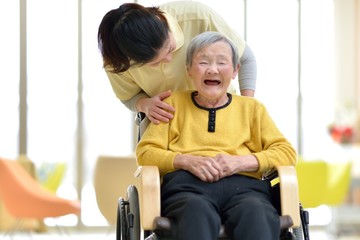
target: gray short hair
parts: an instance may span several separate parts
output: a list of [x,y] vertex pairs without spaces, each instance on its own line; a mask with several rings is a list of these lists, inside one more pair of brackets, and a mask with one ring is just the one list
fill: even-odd
[[187,49],[186,60],[186,66],[189,67],[192,65],[193,56],[199,51],[205,47],[217,42],[222,41],[229,44],[230,47],[232,52],[232,61],[234,69],[235,69],[240,62],[240,60],[238,50],[234,42],[224,35],[218,32],[208,31],[209,32],[204,32],[200,34],[193,38],[189,44]]

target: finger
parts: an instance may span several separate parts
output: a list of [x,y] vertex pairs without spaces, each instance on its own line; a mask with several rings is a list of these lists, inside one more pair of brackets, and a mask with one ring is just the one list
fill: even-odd
[[209,172],[205,171],[202,173],[204,180],[202,181],[209,182],[213,182],[213,177]]
[[160,114],[155,112],[150,116],[154,119],[158,121],[165,122],[169,122],[170,119],[172,119],[172,115],[170,114],[165,114],[168,113],[164,111]]
[[205,177],[207,182],[214,182],[219,180],[220,178],[219,179],[219,174],[217,170],[213,169],[205,169],[207,170],[203,170],[203,173]]
[[211,158],[207,161],[209,162],[209,166],[208,169],[214,177],[214,178],[218,180],[218,179],[222,177],[223,172],[223,168],[220,163],[218,163],[215,159]]
[[156,125],[160,123],[161,122],[157,119],[151,116],[148,116],[148,118],[152,123],[156,124]]
[[165,111],[171,112],[175,112],[176,109],[172,106],[164,102],[159,102],[157,105],[157,107]]
[[157,95],[160,99],[161,101],[170,96],[171,95],[171,91],[169,90],[164,92],[163,92]]

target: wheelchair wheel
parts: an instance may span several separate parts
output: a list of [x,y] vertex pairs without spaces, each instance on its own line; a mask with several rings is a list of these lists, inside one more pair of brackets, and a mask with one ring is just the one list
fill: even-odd
[[127,203],[125,202],[123,198],[119,198],[118,203],[117,219],[116,232],[116,240],[128,240],[127,227],[126,211],[126,207]]
[[309,219],[308,212],[303,209],[301,205],[300,206],[300,213],[301,219],[300,226],[296,228],[293,228],[292,230],[294,237],[295,240],[309,240],[309,228],[308,230]]
[[303,230],[301,226],[297,228],[293,228],[293,232],[294,238],[296,240],[302,240],[304,239],[303,234]]
[[294,235],[291,231],[287,230],[285,230],[281,233],[280,238],[280,240],[295,240],[295,236]]
[[127,190],[129,206],[127,215],[128,219],[129,239],[132,240],[140,240],[141,236],[140,214],[139,205],[139,200],[137,188],[133,185],[130,185]]

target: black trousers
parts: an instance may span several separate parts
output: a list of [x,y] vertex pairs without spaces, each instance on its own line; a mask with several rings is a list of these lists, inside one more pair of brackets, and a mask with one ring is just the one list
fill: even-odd
[[164,176],[161,190],[162,212],[162,216],[166,216],[172,220],[172,238],[180,240],[213,240],[217,239],[221,224],[225,225],[225,231],[230,238],[236,240],[279,240],[280,228],[279,215],[272,203],[270,191],[270,182],[259,180],[241,175],[235,175],[224,178],[214,183],[207,183],[202,181],[187,171],[179,170]]

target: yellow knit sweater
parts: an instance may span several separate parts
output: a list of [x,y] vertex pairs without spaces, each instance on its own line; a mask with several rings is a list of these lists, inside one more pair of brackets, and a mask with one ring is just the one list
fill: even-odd
[[[173,166],[174,157],[178,154],[190,154],[200,156],[214,156],[218,154],[243,155],[254,154],[259,162],[259,167],[258,172],[239,173],[257,178],[261,178],[262,173],[279,165],[295,165],[296,161],[296,152],[290,143],[279,130],[269,115],[264,105],[257,100],[253,98],[234,95],[230,95],[228,103],[221,107],[214,109],[209,109],[201,108],[194,103],[191,96],[192,90],[175,92],[168,98],[165,101],[176,108],[173,119],[168,123],[162,123],[158,125],[150,123],[136,149],[137,160],[139,165],[153,165],[158,166],[162,175],[175,170]],[[209,115],[215,115],[215,120],[214,131],[209,130]]]

